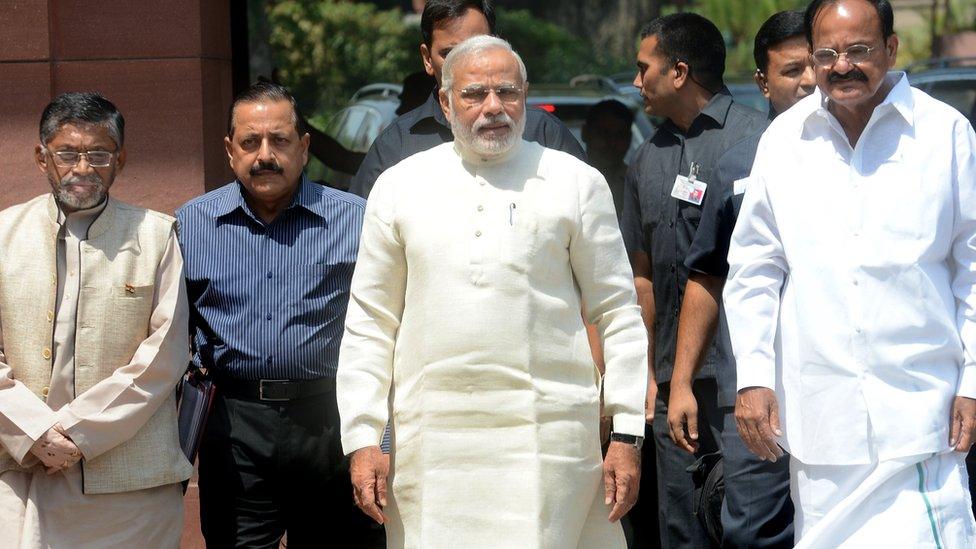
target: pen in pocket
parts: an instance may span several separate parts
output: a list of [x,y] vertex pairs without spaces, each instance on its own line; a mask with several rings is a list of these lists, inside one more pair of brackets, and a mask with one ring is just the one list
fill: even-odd
[[510,204],[509,211],[509,216],[510,226],[514,226],[516,204],[514,202]]

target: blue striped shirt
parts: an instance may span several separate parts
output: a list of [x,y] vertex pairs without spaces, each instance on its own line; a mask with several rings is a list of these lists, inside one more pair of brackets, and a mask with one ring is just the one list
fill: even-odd
[[190,331],[195,348],[194,359],[200,365],[236,379],[281,379],[304,380],[335,376],[341,338],[366,201],[356,196],[310,182],[303,178],[292,202],[272,223],[266,225],[249,208],[236,181],[190,201],[177,210],[179,237],[184,256],[187,289],[191,310]]

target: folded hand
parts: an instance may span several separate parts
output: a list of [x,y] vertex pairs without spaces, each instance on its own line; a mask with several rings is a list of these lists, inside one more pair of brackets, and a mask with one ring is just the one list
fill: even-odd
[[67,437],[61,425],[57,424],[47,431],[35,442],[30,451],[33,455],[37,457],[47,469],[48,475],[71,467],[83,457],[80,450],[71,439]]

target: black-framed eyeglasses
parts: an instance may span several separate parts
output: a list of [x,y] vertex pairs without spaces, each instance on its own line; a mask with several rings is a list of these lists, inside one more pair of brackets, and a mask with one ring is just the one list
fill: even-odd
[[831,48],[820,48],[813,51],[811,56],[815,65],[825,68],[834,66],[842,55],[847,59],[848,63],[857,64],[865,61],[876,48],[861,44],[856,44],[846,48],[843,52],[839,52]]
[[478,105],[483,103],[491,93],[494,93],[502,103],[515,103],[522,99],[523,95],[523,89],[515,85],[502,85],[493,88],[478,84],[474,84],[457,91],[462,100],[471,105]]
[[55,164],[60,167],[74,167],[80,162],[82,155],[86,158],[89,165],[93,167],[106,167],[110,165],[115,152],[109,151],[97,151],[87,151],[83,152],[73,151],[61,151],[51,152]]

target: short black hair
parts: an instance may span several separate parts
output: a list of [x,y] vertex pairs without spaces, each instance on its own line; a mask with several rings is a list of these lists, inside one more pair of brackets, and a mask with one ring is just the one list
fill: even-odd
[[[885,42],[894,34],[894,19],[893,8],[888,0],[863,0],[874,7],[880,19],[882,37]],[[813,47],[813,26],[817,15],[826,7],[837,3],[841,0],[813,0],[808,6],[805,13],[804,24],[807,41],[811,48]]]
[[468,9],[474,9],[480,11],[484,16],[488,24],[491,34],[495,34],[496,20],[494,9],[490,0],[427,0],[421,16],[421,30],[423,42],[429,49],[431,45],[434,26],[442,21],[452,19],[458,19],[464,16]]
[[63,125],[73,123],[100,125],[105,127],[118,148],[123,147],[125,122],[121,113],[113,103],[97,92],[68,92],[55,97],[45,108],[40,119],[39,130],[39,136],[42,144],[47,145]]
[[632,124],[634,120],[634,113],[626,106],[618,100],[608,99],[599,102],[590,107],[585,118],[584,125],[589,125],[595,122],[598,118],[605,117],[610,117],[619,119],[627,123],[628,126]]
[[799,11],[782,11],[771,16],[760,28],[755,38],[754,47],[754,57],[757,68],[764,73],[768,70],[769,58],[769,50],[788,39],[805,36],[804,14]]
[[640,34],[641,40],[653,36],[658,39],[657,50],[668,59],[670,69],[679,62],[685,62],[690,68],[690,74],[694,80],[713,93],[722,87],[725,67],[726,53],[724,39],[718,28],[709,19],[697,14],[684,12],[658,17],[644,26]]
[[264,80],[260,80],[239,93],[234,99],[231,105],[228,118],[227,131],[228,138],[233,136],[234,126],[234,113],[237,106],[242,103],[252,103],[286,101],[290,103],[293,113],[293,119],[298,136],[306,134],[302,118],[298,114],[297,101],[287,88],[278,84]]

